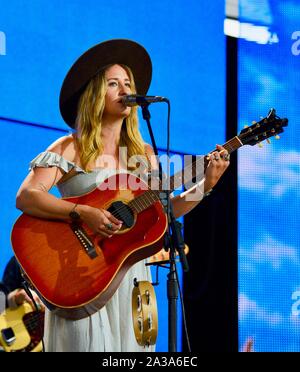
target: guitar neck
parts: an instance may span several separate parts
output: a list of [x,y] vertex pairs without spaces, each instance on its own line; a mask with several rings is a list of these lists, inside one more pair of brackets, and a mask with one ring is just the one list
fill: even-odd
[[[203,177],[209,162],[208,155],[214,152],[216,150],[212,150],[210,153],[205,156],[197,157],[197,159],[190,164],[186,166],[180,171],[174,174],[170,179],[170,190],[173,191],[183,186],[183,184],[190,182],[195,178],[200,181]],[[235,137],[226,142],[223,146],[228,152],[229,154],[233,152],[239,148],[243,146],[243,144],[237,135]]]
[[[199,157],[181,170],[170,177],[169,182],[163,185],[160,182],[160,190],[156,190],[150,189],[130,202],[129,205],[131,209],[139,213],[149,207],[154,203],[160,199],[160,191],[168,189],[173,191],[185,184],[192,181],[196,176],[199,182],[203,177],[207,166],[209,161],[207,156],[216,150],[212,150],[208,155],[204,156]],[[243,146],[243,144],[238,136],[237,136],[226,142],[223,146],[229,153],[231,153],[239,148]]]

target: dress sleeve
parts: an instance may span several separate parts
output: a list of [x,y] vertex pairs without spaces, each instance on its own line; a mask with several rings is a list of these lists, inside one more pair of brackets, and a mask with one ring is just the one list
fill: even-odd
[[60,155],[56,153],[47,151],[41,153],[35,158],[30,162],[30,165],[29,170],[32,170],[37,167],[45,168],[52,167],[57,167],[64,171],[66,173],[70,172],[73,168],[76,172],[81,173],[86,173],[85,171],[74,163],[64,158]]

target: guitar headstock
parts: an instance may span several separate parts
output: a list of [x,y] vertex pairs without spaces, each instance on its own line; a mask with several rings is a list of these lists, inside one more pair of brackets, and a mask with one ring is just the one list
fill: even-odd
[[278,135],[284,131],[283,127],[286,127],[288,124],[288,119],[284,118],[284,119],[279,118],[276,114],[276,110],[272,108],[266,117],[255,123],[249,127],[242,130],[238,136],[243,145],[249,145],[253,146],[271,137]]

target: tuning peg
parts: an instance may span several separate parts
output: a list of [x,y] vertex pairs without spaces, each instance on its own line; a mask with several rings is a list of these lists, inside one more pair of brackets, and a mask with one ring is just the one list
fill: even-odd
[[277,134],[274,138],[277,140],[281,139],[280,138],[279,134],[278,136]]
[[244,129],[245,129],[249,127],[248,125],[244,125]]
[[256,121],[252,121],[252,123],[253,125],[257,123]]
[[263,144],[261,143],[259,143],[258,146],[259,148],[263,148]]
[[270,139],[266,139],[266,142],[269,144],[271,144],[271,140]]

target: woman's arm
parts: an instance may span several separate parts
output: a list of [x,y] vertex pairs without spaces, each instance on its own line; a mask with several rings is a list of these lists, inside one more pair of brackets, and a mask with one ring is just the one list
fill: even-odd
[[[205,180],[204,185],[197,188],[194,187],[188,191],[183,194],[185,196],[179,195],[171,199],[174,214],[175,218],[181,217],[189,212],[198,205],[205,195],[207,193],[215,186],[229,165],[229,161],[224,159],[224,155],[228,152],[221,146],[217,144],[217,150],[210,155],[210,160],[205,173]],[[158,169],[157,161],[156,163],[155,160],[154,152],[151,146],[147,145],[147,151],[151,156],[151,161],[152,169]],[[223,156],[221,158],[220,153],[222,152]]]
[[[27,214],[41,218],[50,219],[70,220],[70,212],[75,209],[80,216],[81,220],[87,224],[93,231],[106,237],[111,236],[121,228],[122,223],[109,212],[103,209],[94,208],[86,205],[77,205],[73,203],[56,197],[47,192],[60,181],[65,173],[60,168],[56,167],[41,168],[37,167],[31,171],[22,184],[17,194],[16,207]],[[69,136],[59,142],[56,142],[54,146],[48,148],[48,150],[63,155],[67,160],[74,161],[74,148]]]
[[[55,166],[51,167],[34,167],[23,182],[17,194],[16,207],[27,214],[42,218],[55,219],[68,219],[70,211],[74,206],[74,204],[57,198],[49,193],[48,191],[61,180],[65,173],[63,170],[58,167]],[[59,154],[70,161],[74,161],[76,153],[75,151],[74,139],[72,135],[61,137],[48,147],[47,151]]]
[[59,169],[60,168],[53,167],[49,168],[36,168],[30,172],[22,184],[17,194],[16,207],[25,213],[31,215],[42,218],[55,219],[69,219],[69,214],[74,206],[74,204],[60,199],[52,195],[48,192],[54,184],[55,185],[62,177],[64,172]]
[[[122,222],[117,219],[109,212],[103,209],[94,208],[86,205],[77,205],[71,202],[60,199],[52,195],[48,192],[53,185],[57,183],[62,176],[62,171],[55,167],[50,168],[35,168],[25,179],[18,192],[16,206],[25,213],[34,216],[47,219],[57,219],[70,221],[69,213],[76,208],[76,212],[80,215],[81,220],[87,224],[94,232],[107,237],[112,235],[121,228]],[[112,227],[108,230],[107,225]]]
[[[229,161],[224,159],[224,155],[229,153],[221,146],[217,144],[217,151],[213,152],[210,156],[210,160],[205,173],[205,179],[204,186],[196,187],[191,189],[190,192],[185,192],[183,198],[180,194],[172,199],[173,210],[175,218],[181,217],[189,212],[198,205],[205,196],[205,194],[210,192],[217,183],[223,174],[229,166]],[[219,155],[222,151],[222,157]]]

